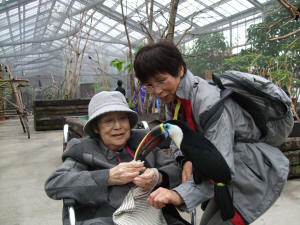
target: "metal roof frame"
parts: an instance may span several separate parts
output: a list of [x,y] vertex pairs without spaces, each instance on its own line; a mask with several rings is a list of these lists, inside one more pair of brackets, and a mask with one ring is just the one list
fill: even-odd
[[[65,29],[69,26],[70,19],[75,25],[79,23],[78,17],[85,11],[90,14],[96,11],[101,18],[94,18],[92,30],[93,35],[89,37],[90,41],[95,43],[103,48],[103,54],[109,59],[117,58],[126,59],[124,52],[128,52],[128,46],[125,31],[121,26],[123,26],[123,17],[120,11],[120,2],[111,0],[70,0],[66,1],[56,0],[2,0],[0,4],[0,18],[2,18],[0,25],[0,63],[7,64],[11,66],[12,71],[20,71],[20,67],[23,67],[22,71],[35,71],[46,64],[59,66],[63,68],[63,62],[56,59],[62,56],[67,47],[68,37],[74,40],[79,31],[78,26],[73,26],[70,31]],[[219,6],[225,4],[234,4],[237,0],[184,0],[179,3],[176,20],[176,25],[184,27],[190,26],[190,21],[196,12],[199,14],[197,21],[206,20],[204,25],[194,22],[191,29],[186,35],[182,42],[187,42],[196,39],[200,34],[224,31],[228,29],[232,29],[241,23],[232,24],[234,22],[243,19],[247,22],[254,21],[256,18],[263,17],[263,13],[274,1],[271,0],[261,3],[257,0],[243,0],[247,8],[236,13],[230,16],[226,16],[218,11]],[[145,43],[147,35],[141,23],[146,23],[147,19],[144,15],[145,1],[135,0],[124,0],[124,4],[127,5],[129,13],[126,16],[126,22],[133,48]],[[154,5],[156,10],[153,17],[157,19],[169,13],[170,1],[160,0],[155,0]],[[183,3],[187,6],[194,4],[191,8],[195,8],[189,15],[183,16],[183,7]],[[179,40],[184,31],[175,28],[175,40]],[[89,44],[87,51],[88,55],[93,55],[93,45]],[[160,38],[158,30],[152,32],[155,40]],[[203,16],[209,16],[208,12],[213,15],[217,15],[218,19],[214,18],[206,18]],[[82,32],[81,37],[84,41],[87,37],[87,32]],[[89,25],[89,20],[84,25],[84,29],[87,30]],[[166,24],[159,24],[164,29]],[[36,13],[30,15],[28,11]],[[105,31],[100,28],[109,28]],[[136,8],[130,7],[136,4]],[[119,35],[108,35],[115,33]],[[104,20],[108,20],[105,24]]]

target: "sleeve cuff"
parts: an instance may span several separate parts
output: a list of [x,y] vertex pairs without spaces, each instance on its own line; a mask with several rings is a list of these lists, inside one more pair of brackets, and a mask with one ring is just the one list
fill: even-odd
[[185,203],[177,207],[179,210],[183,211],[190,212],[200,204],[205,201],[213,197],[213,185],[208,181],[204,181],[199,185],[195,185],[192,178],[190,178],[189,181],[185,182],[173,189],[175,191],[183,198],[184,202]]
[[164,172],[159,170],[159,171],[162,175],[162,182],[159,186],[158,184],[159,187],[169,188],[170,186],[169,182],[169,178],[167,174]]
[[108,187],[107,183],[109,175],[109,169],[105,169],[103,170],[99,170],[91,171],[91,175],[93,179],[97,185],[98,187],[99,185],[99,191],[101,191],[101,193],[108,193]]

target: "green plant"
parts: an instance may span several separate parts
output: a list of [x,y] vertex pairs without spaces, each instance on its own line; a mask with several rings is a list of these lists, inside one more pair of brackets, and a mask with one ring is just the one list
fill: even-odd
[[[256,53],[276,57],[288,52],[289,51],[296,51],[298,56],[300,55],[300,50],[298,46],[297,50],[297,45],[299,46],[299,41],[296,45],[297,40],[293,45],[293,41],[300,37],[295,34],[283,39],[277,40],[272,41],[274,38],[288,34],[299,29],[299,21],[292,18],[289,11],[283,7],[279,8],[279,3],[276,1],[274,1],[274,6],[265,14],[264,21],[258,24],[251,25],[248,30],[248,37],[247,44],[251,44],[251,50]],[[296,6],[299,1],[297,0],[289,0],[289,3]]]
[[[269,79],[277,85],[282,88],[287,89],[296,90],[292,88],[299,83],[299,80],[294,74],[297,64],[293,60],[293,56],[289,53],[284,54],[280,56],[275,57],[269,56],[265,56],[258,54],[250,53],[252,54],[239,55],[226,59],[224,64],[222,68],[223,71],[228,70],[236,70],[244,72],[247,72],[255,74],[260,75]],[[291,93],[292,95],[295,93]]]
[[229,53],[228,50],[228,46],[225,40],[223,33],[214,33],[210,34],[206,34],[200,35],[196,42],[192,47],[188,49],[180,48],[180,49],[184,56],[187,66],[193,73],[197,75],[204,76],[206,70],[219,70],[224,61],[225,55]]
[[[127,63],[124,61],[126,60],[121,60],[117,58],[113,59],[110,63],[110,66],[114,67],[120,72],[123,68],[123,64]],[[128,66],[127,64],[126,68]]]
[[[132,65],[131,63],[127,63],[123,60],[121,60],[117,58],[115,58],[110,62],[110,66],[115,67],[119,72],[123,70],[128,75],[130,75],[132,71]],[[134,80],[130,80],[131,90],[131,96],[133,96],[135,92],[136,93],[137,93],[138,98],[140,98],[140,94],[139,93],[140,89],[140,85],[136,86],[134,82]],[[129,98],[128,103],[130,108],[133,110],[135,109],[135,106],[132,98]],[[144,45],[140,45],[134,50],[134,54],[135,56],[138,52],[143,46]],[[142,109],[143,105],[141,101],[137,101],[138,103],[138,108]]]
[[52,100],[56,99],[56,95],[51,88],[47,88],[42,91],[42,96],[44,100]]
[[[250,46],[250,48],[241,51],[240,54],[226,59],[221,69],[223,70],[237,70],[260,75],[271,80],[279,86],[289,91],[292,97],[297,97],[299,80],[297,76],[300,70],[300,47],[299,38],[296,34],[280,40],[274,40],[274,38],[290,33],[300,27],[296,20],[291,19],[289,11],[284,8],[279,8],[278,2],[274,0],[274,5],[265,16],[262,23],[251,25],[248,30],[248,38],[247,42]],[[292,0],[288,2],[295,5],[298,1]]]
[[[110,62],[110,66],[114,67],[120,72],[121,70],[126,71],[129,73],[131,71],[132,67],[133,66],[129,63],[127,63],[127,65],[125,60],[121,60],[117,58],[115,58]],[[136,55],[139,50],[144,46],[140,45],[135,49],[134,55]],[[123,66],[124,64],[124,68]]]
[[128,105],[131,110],[135,110],[135,106],[133,98],[128,98]]

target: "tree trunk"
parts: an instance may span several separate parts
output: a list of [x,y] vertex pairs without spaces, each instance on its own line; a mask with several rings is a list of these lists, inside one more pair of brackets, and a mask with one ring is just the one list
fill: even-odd
[[[4,88],[1,88],[0,86],[0,120],[3,120],[5,118],[4,107],[4,100],[3,102],[2,97],[4,97]],[[1,64],[0,67],[0,80],[3,79],[3,69],[5,68],[2,68]]]
[[[152,38],[153,20],[153,10],[154,0],[151,0],[150,3],[150,11],[148,6],[148,2],[147,0],[145,1],[146,7],[146,13],[149,25],[148,32],[149,35],[147,39],[148,39],[148,44],[153,44],[154,42],[153,38]],[[144,97],[144,101],[143,108],[141,112],[141,113],[145,114],[149,112],[149,105],[151,104],[150,99],[151,101],[151,94],[150,94],[147,92],[146,92]]]
[[[170,4],[170,12],[168,28],[168,32],[166,36],[166,39],[173,42],[174,38],[175,21],[176,21],[177,10],[179,2],[179,0],[172,0]],[[160,104],[160,114],[159,116],[160,120],[164,121],[165,119],[165,105],[162,101]]]
[[130,40],[128,31],[127,26],[127,20],[125,14],[124,15],[123,1],[121,0],[120,2],[122,14],[122,17],[125,30],[126,36],[127,39],[129,52],[127,53],[130,55],[128,55],[130,62],[131,65],[129,73],[130,77],[131,95],[132,96],[134,95],[135,87],[134,76],[134,72],[132,68],[133,64],[133,60],[132,51],[131,42]]
[[177,12],[178,4],[179,4],[179,0],[172,0],[170,4],[171,8],[170,6],[170,12],[168,28],[168,32],[166,36],[166,40],[167,39],[171,41],[175,40],[174,39],[174,34],[175,24]]

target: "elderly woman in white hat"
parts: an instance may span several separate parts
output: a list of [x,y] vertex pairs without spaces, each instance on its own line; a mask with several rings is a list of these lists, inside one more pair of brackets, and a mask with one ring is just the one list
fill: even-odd
[[[76,214],[76,224],[97,224],[113,225],[112,214],[119,208],[128,192],[133,186],[137,186],[145,190],[152,190],[153,186],[163,186],[167,188],[172,188],[180,184],[181,178],[181,170],[174,160],[167,156],[163,151],[156,149],[149,153],[143,162],[133,160],[134,153],[139,143],[146,134],[144,130],[131,129],[136,125],[138,119],[137,114],[129,108],[125,98],[119,91],[104,91],[95,95],[91,100],[88,107],[89,119],[84,128],[85,133],[90,136],[79,139],[73,139],[68,143],[67,147],[62,156],[63,162],[51,175],[47,180],[45,184],[45,189],[47,194],[50,198],[57,199],[71,198],[75,200],[78,207]],[[169,209],[165,208],[164,216],[168,224],[186,224],[172,215],[170,216]],[[69,224],[68,218],[65,208],[63,211],[63,224]]]

